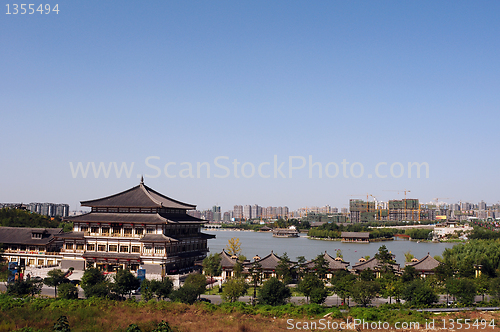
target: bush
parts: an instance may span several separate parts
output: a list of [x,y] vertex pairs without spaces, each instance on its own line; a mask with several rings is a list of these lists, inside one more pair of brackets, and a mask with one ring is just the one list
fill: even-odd
[[60,317],[54,325],[53,330],[53,331],[64,332],[68,332],[72,331],[70,329],[69,323],[66,316],[60,316]]
[[70,283],[63,283],[65,284],[61,284],[58,288],[59,289],[58,296],[58,297],[64,299],[78,299],[78,290],[76,286],[74,284]]
[[224,301],[229,302],[233,302],[237,301],[239,297],[245,295],[249,287],[245,280],[241,278],[236,278],[228,280],[224,287],[221,297]]
[[190,284],[184,284],[183,286],[176,290],[171,293],[171,299],[174,301],[180,302],[188,304],[193,304],[197,299],[199,295],[199,289],[196,285]]
[[328,295],[328,293],[327,289],[323,288],[314,288],[310,293],[310,302],[314,304],[323,304],[325,301]]
[[272,305],[273,306],[285,304],[291,296],[291,292],[289,288],[285,284],[281,282],[276,278],[273,277],[263,283],[262,287],[259,290],[258,299],[259,303],[264,304]]

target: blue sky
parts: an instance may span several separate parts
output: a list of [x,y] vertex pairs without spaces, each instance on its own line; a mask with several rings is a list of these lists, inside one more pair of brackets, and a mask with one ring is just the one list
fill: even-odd
[[[138,184],[140,174],[144,174],[146,184],[167,195],[206,208],[218,203],[226,211],[235,204],[286,205],[292,208],[326,205],[346,207],[351,196],[369,193],[382,200],[403,198],[402,190],[411,190],[408,196],[426,202],[440,196],[451,202],[463,201],[497,203],[500,178],[498,169],[499,71],[500,2],[494,1],[432,1],[410,2],[386,1],[285,1],[150,2],[131,1],[47,1],[52,7],[58,2],[59,14],[8,15],[5,1],[0,18],[0,111],[1,117],[0,202],[65,202],[74,209],[79,201],[106,196]],[[86,178],[72,173],[70,163],[134,164],[131,176],[117,177],[113,170],[108,177],[93,175],[91,166]],[[428,163],[430,176],[408,177],[408,162]],[[329,179],[324,173],[327,163],[336,163],[340,169],[337,176]],[[350,175],[350,167],[355,162],[362,164],[365,172],[358,179]],[[246,161],[247,178],[233,173],[233,159],[238,159],[237,172]],[[323,166],[321,179],[317,167],[309,178],[309,157]],[[210,179],[204,171],[197,178],[196,163],[210,164]],[[285,176],[274,177],[274,156]],[[193,178],[182,178],[188,163],[193,166]],[[231,172],[224,179],[225,170],[215,165],[215,158]],[[396,176],[403,165],[401,177],[390,176],[390,168],[393,163]],[[346,167],[349,177],[343,177],[342,160],[350,163]],[[377,178],[374,167],[383,161],[378,171],[387,178]],[[293,167],[305,166],[289,173],[289,157]],[[258,175],[258,166],[263,163],[262,172],[267,178]],[[361,173],[358,163],[353,169],[355,176]]]

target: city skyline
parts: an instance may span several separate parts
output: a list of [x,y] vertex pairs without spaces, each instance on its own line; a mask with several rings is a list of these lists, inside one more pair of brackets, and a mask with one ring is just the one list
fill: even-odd
[[0,173],[0,202],[63,202],[78,210],[80,201],[102,195],[110,195],[138,184],[142,175],[147,185],[208,210],[215,203],[226,209],[242,202],[267,206],[287,206],[292,210],[305,206],[348,207],[350,198],[368,193],[383,201],[404,198],[403,191],[411,191],[411,196],[427,203],[438,197],[449,197],[448,201],[486,202],[491,205],[499,201],[500,176],[497,168],[500,158],[493,148],[498,141],[500,52],[499,2],[364,2],[320,1],[316,3],[275,1],[196,3],[127,0],[118,4],[95,1],[59,3],[58,12],[27,14],[2,13],[0,42],[8,47],[1,48],[0,112],[2,117]]

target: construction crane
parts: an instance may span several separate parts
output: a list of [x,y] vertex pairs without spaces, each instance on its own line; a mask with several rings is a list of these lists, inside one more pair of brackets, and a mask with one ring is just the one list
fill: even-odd
[[436,198],[432,198],[436,201],[436,206],[437,208],[438,204],[439,199],[452,199],[450,198],[445,198],[440,197]]

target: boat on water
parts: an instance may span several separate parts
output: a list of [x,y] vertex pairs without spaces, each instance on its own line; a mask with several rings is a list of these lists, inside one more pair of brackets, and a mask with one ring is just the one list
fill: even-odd
[[291,226],[288,228],[277,228],[273,230],[273,237],[288,238],[299,237],[299,233],[296,228],[295,226]]

